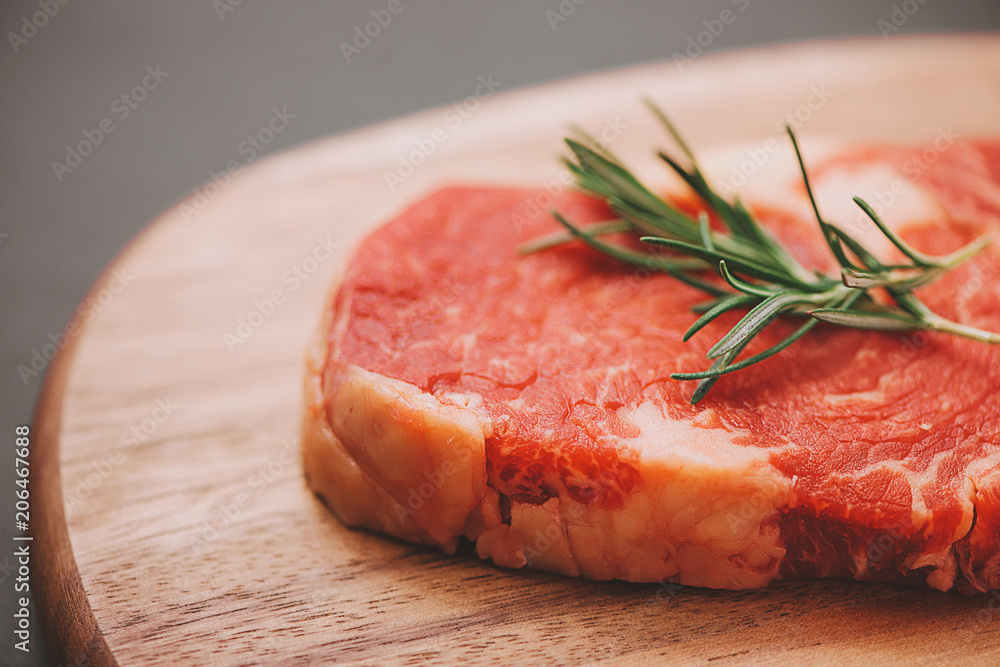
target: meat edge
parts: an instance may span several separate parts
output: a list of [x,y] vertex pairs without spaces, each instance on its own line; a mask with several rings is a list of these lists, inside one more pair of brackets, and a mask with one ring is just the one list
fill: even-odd
[[[436,399],[403,382],[384,377],[385,382],[373,382],[375,375],[357,367],[343,368],[332,404],[328,404],[324,373],[333,314],[328,309],[307,351],[301,436],[303,467],[308,484],[345,524],[388,534],[410,541],[435,545],[450,553],[455,549],[468,515],[482,497],[485,477],[485,444],[481,430],[477,433],[474,422],[456,410],[430,426],[430,432],[444,438],[444,444],[450,442],[461,447],[458,464],[438,445],[433,449],[446,457],[436,465],[414,448],[399,443],[416,436],[421,407],[433,416]],[[413,492],[408,501],[405,493],[402,502],[386,490],[400,487]],[[341,418],[331,421],[328,406]],[[339,422],[339,434],[335,432],[334,421]]]
[[598,580],[618,579],[735,589],[761,587],[778,578],[784,553],[777,524],[778,512],[791,500],[791,482],[760,457],[741,458],[722,469],[696,457],[644,462],[639,486],[615,510],[578,502],[561,493],[540,504],[513,501],[487,479],[485,442],[493,430],[489,420],[474,407],[447,404],[414,385],[351,365],[332,361],[334,368],[327,368],[335,309],[329,309],[309,347],[304,387],[301,455],[308,484],[346,525],[388,534],[407,541],[430,544],[452,554],[463,536],[474,542],[479,556],[508,568],[530,567]]

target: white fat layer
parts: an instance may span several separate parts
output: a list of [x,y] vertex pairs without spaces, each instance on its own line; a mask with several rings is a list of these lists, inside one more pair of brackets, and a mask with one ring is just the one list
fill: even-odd
[[376,485],[395,501],[391,507],[401,531],[417,529],[423,541],[453,549],[469,514],[481,502],[485,480],[485,445],[486,429],[476,410],[456,405],[447,405],[414,385],[349,365],[344,369],[331,392],[328,410],[332,430],[370,484]]
[[704,428],[687,421],[677,420],[667,417],[661,407],[649,399],[636,407],[619,409],[616,414],[625,421],[636,426],[642,432],[635,438],[622,440],[623,444],[633,450],[641,452],[644,459],[686,466],[711,466],[716,469],[745,469],[757,464],[767,464],[768,454],[759,448],[742,446],[735,443],[735,438],[750,435],[746,431],[730,428]]
[[[619,417],[639,428],[639,435],[621,443],[640,457],[643,483],[639,492],[626,499],[625,507],[606,518],[594,516],[593,508],[582,508],[569,530],[570,544],[584,544],[598,530],[615,535],[629,548],[612,552],[629,563],[627,567],[636,574],[660,557],[661,572],[641,571],[645,577],[656,573],[660,579],[676,575],[680,582],[724,588],[743,588],[763,585],[776,577],[784,552],[774,520],[779,509],[788,505],[792,497],[792,481],[772,467],[764,450],[740,445],[735,439],[747,433],[719,424],[713,428],[671,418],[655,403],[647,400],[635,408],[618,410]],[[599,573],[609,554],[580,564],[581,571]]]

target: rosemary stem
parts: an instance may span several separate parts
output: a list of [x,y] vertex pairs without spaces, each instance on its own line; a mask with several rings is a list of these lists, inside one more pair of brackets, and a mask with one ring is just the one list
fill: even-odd
[[980,342],[992,344],[1000,344],[1000,334],[957,323],[930,312],[930,317],[925,317],[924,322],[928,329],[944,332]]
[[[693,308],[702,314],[684,335],[685,341],[724,313],[747,307],[751,309],[705,354],[712,363],[706,371],[671,374],[677,380],[701,380],[690,401],[697,404],[722,376],[766,360],[798,341],[820,322],[866,330],[885,331],[934,330],[989,344],[1000,344],[1000,334],[953,322],[933,312],[911,292],[984,249],[992,240],[987,235],[943,257],[925,255],[907,245],[864,200],[856,197],[853,201],[870,217],[879,230],[909,261],[902,263],[884,263],[859,240],[822,217],[796,136],[790,126],[786,126],[811,208],[827,246],[840,268],[838,279],[803,267],[780,241],[763,228],[739,198],[728,199],[714,189],[698,165],[695,155],[665,114],[650,100],[645,102],[667,130],[691,165],[686,167],[662,151],[657,155],[683,180],[705,207],[695,217],[643,184],[616,157],[583,132],[584,143],[566,139],[576,161],[565,160],[580,188],[604,200],[616,217],[584,228],[575,225],[557,212],[552,215],[567,231],[524,243],[520,254],[530,254],[577,238],[595,250],[630,265],[663,272],[712,296],[711,302]],[[783,340],[761,352],[737,361],[739,355],[754,338],[781,316],[805,316],[809,318]],[[605,235],[624,232],[633,234],[654,248],[646,253]],[[871,289],[885,289],[896,305],[871,298]],[[703,270],[716,267],[723,283],[701,277]],[[720,222],[713,230],[709,215]]]
[[910,292],[897,292],[889,291],[899,304],[919,318],[926,329],[944,332],[980,342],[991,344],[1000,344],[1000,333],[992,332],[961,324],[947,319],[930,310],[926,305]]

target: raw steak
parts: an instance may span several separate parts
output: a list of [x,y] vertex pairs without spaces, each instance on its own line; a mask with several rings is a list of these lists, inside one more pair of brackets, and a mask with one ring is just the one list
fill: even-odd
[[[1000,587],[1000,349],[942,334],[868,332],[824,326],[769,361],[726,377],[695,407],[688,402],[695,385],[669,380],[670,372],[704,369],[706,351],[739,317],[722,318],[685,344],[680,336],[694,319],[690,306],[706,297],[669,277],[625,267],[575,243],[519,259],[517,245],[559,228],[545,212],[553,206],[580,224],[608,218],[604,204],[582,194],[521,189],[453,188],[436,192],[372,234],[358,250],[325,314],[309,359],[303,432],[304,466],[311,486],[345,523],[453,551],[461,538],[472,540],[479,555],[510,568],[533,567],[574,576],[743,589],[791,578],[844,577],[870,581],[897,581],[968,593]],[[1000,231],[1000,144],[959,142],[933,154],[899,148],[849,148],[825,152],[810,165],[828,216],[863,237],[875,239],[849,206],[852,194],[872,199],[906,240],[932,255],[948,253],[982,233]],[[776,157],[745,192],[758,217],[808,266],[830,268],[795,172]],[[948,318],[1000,331],[1000,255],[994,246],[918,293],[930,307]],[[792,319],[765,332],[747,354],[779,340],[799,324]]]

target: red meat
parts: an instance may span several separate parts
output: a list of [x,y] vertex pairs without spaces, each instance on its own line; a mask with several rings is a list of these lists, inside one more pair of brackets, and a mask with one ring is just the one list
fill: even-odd
[[[1000,587],[1000,348],[938,333],[879,333],[823,326],[771,360],[723,378],[697,406],[688,402],[695,385],[668,379],[672,372],[704,369],[706,351],[740,316],[723,317],[686,343],[680,340],[704,294],[667,276],[626,267],[575,243],[519,258],[517,245],[559,228],[545,212],[549,194],[525,189],[455,188],[436,192],[372,234],[358,249],[326,313],[310,359],[303,435],[305,466],[311,485],[346,523],[453,550],[462,537],[474,541],[479,554],[509,568],[528,566],[592,578],[655,581],[673,578],[683,584],[739,589],[791,578],[834,577],[903,582],[971,593]],[[1000,144],[958,144],[905,187],[919,189],[927,214],[909,212],[900,234],[923,252],[943,255],[984,233],[1000,230]],[[992,247],[917,293],[932,309],[949,318],[985,329],[1000,330],[1000,252]],[[815,225],[807,216],[758,204],[754,212],[804,263],[829,268]],[[817,182],[875,162],[900,174],[910,151],[886,148],[844,150],[816,165]],[[556,196],[553,206],[580,224],[608,218],[604,204],[580,193]],[[747,355],[781,340],[799,323],[782,321],[760,336]],[[802,189],[790,188],[787,195],[803,203]]]

